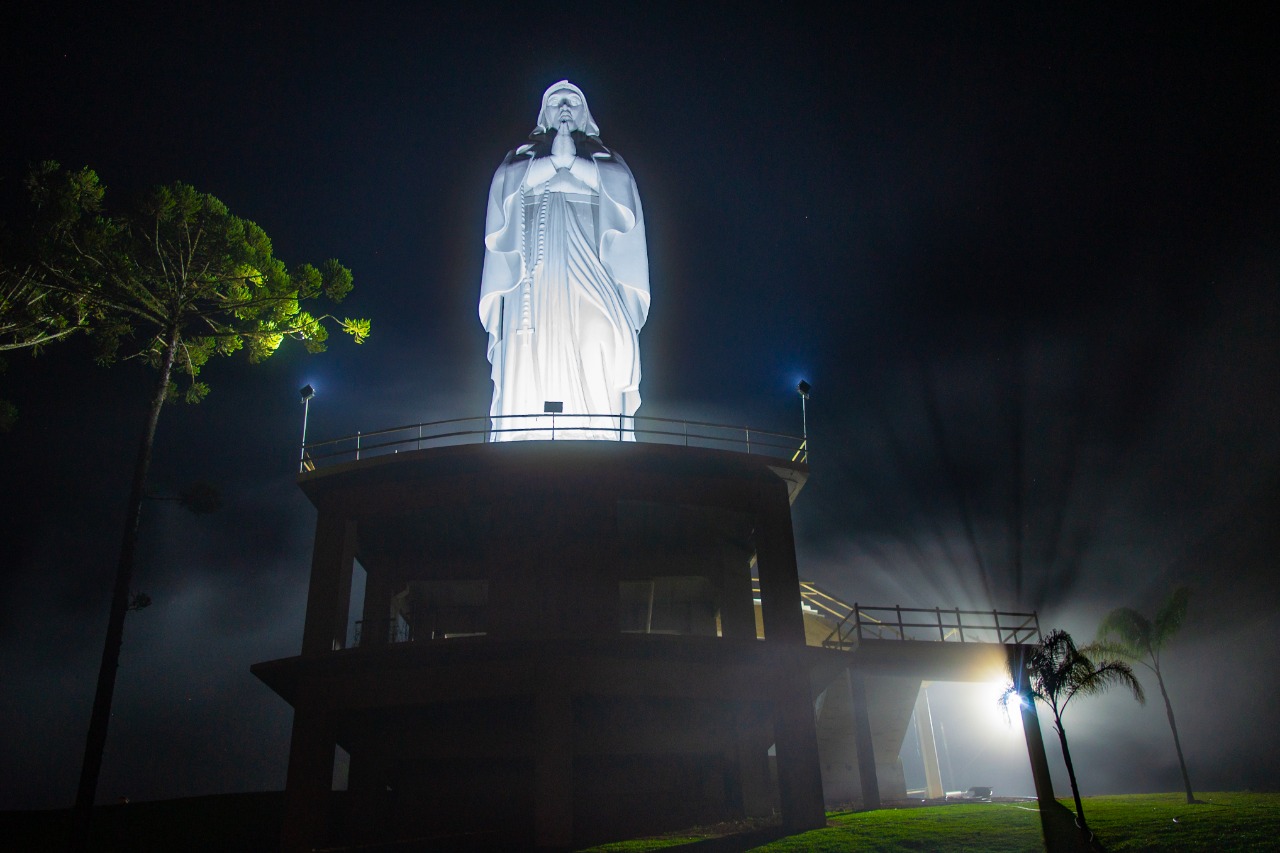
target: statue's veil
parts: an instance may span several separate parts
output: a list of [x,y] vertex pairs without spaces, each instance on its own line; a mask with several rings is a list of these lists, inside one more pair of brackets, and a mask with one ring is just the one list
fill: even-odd
[[598,137],[601,131],[591,115],[585,95],[579,87],[566,80],[562,80],[547,88],[542,97],[539,115],[534,133],[546,133],[555,126],[555,122],[547,114],[547,99],[553,92],[565,89],[571,90],[581,97],[583,102],[585,117],[584,125],[581,129],[587,136]]

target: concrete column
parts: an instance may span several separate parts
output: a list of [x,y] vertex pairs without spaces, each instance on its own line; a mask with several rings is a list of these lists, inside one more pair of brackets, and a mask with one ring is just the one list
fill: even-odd
[[384,837],[390,814],[388,806],[387,789],[389,778],[387,760],[380,754],[370,750],[351,754],[347,793],[348,819],[352,825],[361,827],[369,832],[365,837],[376,838]]
[[1033,703],[1024,703],[1020,708],[1025,738],[1027,745],[1037,799],[1042,802],[1056,802],[1036,709]]
[[825,811],[815,725],[807,667],[796,657],[784,654],[777,682],[779,688],[775,702],[775,737],[779,789],[783,826],[792,831],[801,831],[825,826]]
[[281,834],[281,853],[306,853],[327,843],[335,742],[333,725],[330,716],[321,710],[304,706],[295,710],[285,792],[284,811]]
[[736,755],[743,808],[746,817],[769,817],[773,808],[768,758],[769,741],[761,737],[762,730],[766,731],[765,722],[754,708],[744,703],[735,710],[736,734]]
[[352,569],[355,547],[355,523],[336,514],[322,511],[317,521],[302,647],[302,654],[322,654],[345,646]]
[[784,827],[796,831],[825,826],[825,812],[809,673],[800,656],[786,653],[791,649],[801,650],[806,643],[800,600],[798,574],[787,489],[783,481],[771,477],[759,484],[757,495],[756,530],[757,564],[760,580],[765,641],[778,651],[775,687],[775,736],[779,789]]
[[[1021,717],[1037,798],[1043,808],[1048,803],[1056,803],[1041,731],[1034,702],[1020,703]],[[1010,672],[1017,678],[1025,671],[1023,663],[1024,656],[1030,653],[1029,647],[1024,645],[1011,645],[1006,647],[1008,655]]]
[[750,565],[750,553],[741,555],[741,562],[727,562],[721,568],[720,584],[721,594],[721,631],[724,638],[751,640],[756,639],[755,611],[752,592]]
[[361,617],[362,625],[360,644],[363,647],[388,644],[387,620],[390,614],[391,582],[389,575],[389,567],[366,565],[366,581],[364,605]]
[[357,531],[355,522],[349,519],[344,525],[343,552],[341,558],[333,612],[334,626],[334,649],[345,649],[347,645],[352,586],[357,545]]
[[[1046,849],[1052,852],[1074,850],[1079,844],[1079,837],[1061,819],[1061,813],[1065,811],[1055,798],[1041,731],[1034,701],[1020,703],[1020,714],[1038,803],[1043,835]],[[1025,645],[1007,645],[1006,649],[1009,663],[1009,671],[1015,680],[1025,676],[1024,657],[1030,653],[1030,647]]]
[[860,784],[862,793],[862,804],[865,809],[880,809],[882,804],[880,795],[865,679],[862,673],[846,669],[853,712],[855,741],[857,750]]
[[567,849],[573,841],[573,751],[572,736],[573,716],[571,695],[563,688],[553,686],[538,692],[535,704],[535,843],[538,848]]
[[931,799],[937,799],[944,796],[945,792],[941,777],[936,741],[927,694],[927,687],[922,684],[915,705],[917,732],[924,766],[926,781],[926,796]]
[[789,504],[785,483],[776,480],[759,484],[755,533],[765,638],[768,642],[803,646],[806,642]]

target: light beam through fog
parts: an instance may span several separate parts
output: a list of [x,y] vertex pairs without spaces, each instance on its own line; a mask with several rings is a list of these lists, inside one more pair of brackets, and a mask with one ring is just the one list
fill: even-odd
[[[153,485],[174,492],[199,479],[221,486],[228,508],[197,522],[154,513],[143,519],[145,589],[156,603],[128,618],[119,688],[149,714],[114,720],[104,768],[104,798],[243,790],[281,781],[230,752],[194,745],[185,782],[137,751],[181,754],[194,719],[269,752],[286,742],[269,692],[251,680],[244,636],[275,644],[278,625],[302,619],[286,605],[309,573],[311,510],[293,485],[301,420],[296,389],[316,385],[308,436],[324,438],[406,423],[486,415],[492,386],[475,296],[484,272],[485,185],[559,69],[582,84],[643,188],[654,308],[644,325],[645,414],[799,432],[795,364],[816,387],[809,414],[812,477],[794,508],[800,573],[852,603],[1027,608],[1086,641],[1110,608],[1158,600],[1179,583],[1193,586],[1187,628],[1168,652],[1170,689],[1197,788],[1276,788],[1280,752],[1263,715],[1280,703],[1273,616],[1280,608],[1280,321],[1277,126],[1270,22],[1217,6],[1175,16],[1124,6],[1099,23],[1031,9],[974,22],[966,11],[856,6],[669,21],[612,9],[591,40],[565,39],[562,21],[516,14],[368,8],[301,20],[287,9],[255,8],[253,29],[176,6],[143,31],[105,5],[71,16],[15,17],[0,35],[5,73],[0,220],[15,223],[24,163],[90,164],[123,197],[178,179],[214,193],[267,229],[286,258],[336,252],[356,273],[352,314],[372,317],[376,334],[356,353],[284,353],[252,370],[226,359],[204,404],[167,409]],[[0,459],[7,566],[0,595],[3,749],[15,769],[0,788],[0,808],[68,804],[89,704],[111,570],[139,410],[138,365],[95,366],[90,346],[72,341],[31,358],[7,353],[0,392],[19,412]],[[1068,712],[1085,793],[1179,789],[1162,710],[1106,697]],[[1027,791],[993,756],[1017,736],[984,738],[983,702],[931,687],[948,789],[970,782]],[[217,696],[189,689],[202,674],[172,671],[164,649],[198,648],[218,663]],[[197,587],[210,599],[189,621],[165,615]],[[235,718],[221,695],[261,712]]]

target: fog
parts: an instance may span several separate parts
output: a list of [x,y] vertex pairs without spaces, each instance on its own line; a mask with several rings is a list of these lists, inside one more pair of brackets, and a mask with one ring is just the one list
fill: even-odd
[[[149,492],[163,499],[201,479],[218,485],[226,505],[213,516],[191,517],[162,499],[145,504],[135,587],[154,603],[129,615],[99,800],[280,788],[292,711],[248,671],[250,664],[298,653],[315,514],[294,481],[303,416],[296,389],[314,384],[308,435],[315,439],[487,412],[491,389],[477,309],[485,196],[492,169],[530,130],[541,90],[564,76],[583,86],[607,144],[621,148],[637,178],[649,226],[653,306],[641,340],[643,414],[799,433],[798,379],[813,383],[808,415],[811,476],[793,508],[800,573],[845,600],[869,605],[1024,610],[1086,642],[1111,607],[1152,611],[1179,584],[1193,588],[1187,622],[1164,657],[1168,683],[1196,789],[1276,788],[1280,755],[1261,714],[1278,703],[1273,619],[1280,606],[1280,240],[1271,27],[1230,10],[978,10],[925,6],[731,13],[707,5],[673,19],[609,8],[567,37],[560,17],[510,11],[318,4],[307,13],[234,4],[214,15],[183,6],[136,19],[106,7],[63,15],[22,9],[0,35],[1,91],[0,222],[19,222],[24,166],[48,157],[98,169],[114,203],[155,184],[184,179],[262,225],[289,264],[336,256],[355,270],[355,291],[339,313],[373,319],[372,339],[311,358],[288,344],[262,365],[221,358],[204,370],[213,392],[200,406],[169,405],[161,416]],[[40,353],[6,353],[0,392],[19,412],[0,452],[4,570],[0,583],[1,809],[63,807],[74,796],[133,456],[152,376],[138,361],[100,367],[83,340]],[[1147,706],[1117,694],[1074,702],[1064,718],[1084,793],[1178,790],[1178,773],[1159,692],[1142,670]],[[1022,740],[973,687],[930,686],[948,789],[990,784],[999,793],[1029,790]],[[1041,715],[1057,791],[1068,791],[1052,733]]]

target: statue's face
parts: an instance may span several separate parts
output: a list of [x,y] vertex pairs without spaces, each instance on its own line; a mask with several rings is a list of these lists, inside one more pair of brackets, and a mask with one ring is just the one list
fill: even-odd
[[545,114],[556,127],[567,121],[571,130],[581,130],[586,118],[586,107],[583,98],[571,89],[560,89],[551,93],[547,98],[545,104]]

